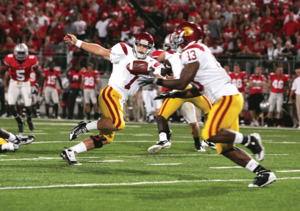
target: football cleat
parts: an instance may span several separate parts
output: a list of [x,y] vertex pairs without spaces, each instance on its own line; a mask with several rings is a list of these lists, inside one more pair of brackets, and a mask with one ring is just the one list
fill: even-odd
[[258,161],[263,161],[264,159],[265,151],[263,146],[262,143],[260,135],[257,133],[252,133],[254,134],[250,134],[250,141],[244,145],[252,151]]
[[25,122],[21,121],[22,122],[18,122],[19,133],[23,133],[24,132],[24,128]]
[[209,141],[203,140],[202,141],[201,146],[205,148],[209,147],[210,149],[215,150],[216,150],[216,146],[215,143]]
[[194,143],[196,151],[199,152],[206,152],[205,148],[201,146],[200,141],[195,141]]
[[162,141],[156,142],[158,143],[148,148],[148,152],[151,153],[155,153],[162,149],[167,149],[171,147],[171,141],[167,140]]
[[16,140],[12,142],[20,146],[21,145],[26,145],[32,143],[34,140],[35,142],[35,136],[33,135],[26,136],[22,136],[16,135]]
[[70,133],[69,137],[70,141],[72,141],[79,137],[81,135],[89,131],[87,130],[86,126],[88,124],[84,121],[80,121],[82,122],[79,122],[77,126],[70,131]]
[[75,156],[75,151],[71,149],[67,149],[63,151],[62,151],[60,155],[63,159],[67,161],[70,165],[82,165],[82,164],[78,162]]
[[276,177],[274,173],[268,170],[264,170],[264,171],[259,172],[253,183],[248,185],[248,187],[255,187],[255,188],[259,187],[263,187],[276,181]]
[[11,142],[6,143],[2,144],[1,143],[0,150],[2,152],[8,152],[6,151],[14,152],[18,150],[19,149],[19,145],[15,144]]
[[31,120],[27,119],[27,123],[30,130],[33,131],[35,128],[33,124],[31,119],[29,119]]

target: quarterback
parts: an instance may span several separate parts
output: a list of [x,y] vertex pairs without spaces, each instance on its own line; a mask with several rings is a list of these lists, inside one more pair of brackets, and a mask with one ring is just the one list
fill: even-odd
[[154,38],[148,33],[140,33],[136,38],[133,49],[124,43],[118,43],[109,50],[99,45],[91,43],[87,43],[77,39],[73,34],[67,34],[64,38],[65,42],[70,43],[91,53],[101,56],[105,59],[110,61],[113,65],[112,73],[107,86],[101,90],[98,100],[102,113],[101,119],[88,123],[81,121],[70,133],[70,142],[84,133],[93,130],[99,130],[100,134],[91,136],[80,143],[66,150],[62,151],[61,156],[64,159],[71,165],[81,165],[77,161],[75,155],[95,148],[100,148],[104,145],[112,142],[116,131],[123,129],[125,125],[125,122],[123,116],[123,105],[130,96],[134,95],[139,88],[137,80],[141,75],[160,74],[161,68],[160,63],[148,56],[154,44]]
[[[201,43],[203,35],[202,29],[196,24],[188,22],[184,22],[178,26],[172,36],[172,42],[182,48],[181,60],[184,66],[181,72],[179,79],[172,79],[166,80],[154,77],[140,78],[139,85],[155,84],[170,88],[183,90],[181,94],[175,92],[173,97],[188,97],[202,94],[204,92],[208,99],[212,102],[213,106],[208,115],[202,134],[203,139],[216,143],[217,152],[228,158],[237,164],[257,174],[254,183],[247,187],[263,187],[277,180],[274,173],[266,169],[256,161],[246,152],[235,146],[235,144],[242,144],[251,150],[259,161],[264,160],[264,148],[262,145],[260,136],[256,133],[248,135],[244,135],[239,132],[239,121],[238,117],[243,107],[243,97],[234,85],[230,84],[230,78],[226,72],[217,61],[207,46]],[[197,85],[188,90],[184,90],[189,83]]]
[[7,67],[2,70],[2,75],[8,70],[11,79],[9,84],[8,91],[8,102],[9,108],[12,114],[18,123],[19,133],[23,133],[25,124],[15,109],[15,105],[20,94],[23,98],[26,109],[27,121],[30,130],[32,131],[34,130],[34,126],[32,122],[32,110],[31,106],[32,100],[31,96],[30,77],[31,70],[34,70],[38,77],[42,78],[42,74],[40,70],[38,65],[39,63],[37,57],[34,55],[28,55],[28,47],[23,43],[17,45],[14,49],[14,54],[8,54],[5,58],[4,62]]

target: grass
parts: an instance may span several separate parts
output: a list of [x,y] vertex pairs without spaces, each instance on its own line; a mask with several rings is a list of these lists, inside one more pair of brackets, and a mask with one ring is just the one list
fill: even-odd
[[[300,170],[299,159],[300,130],[273,128],[242,128],[241,132],[248,134],[255,131],[261,134],[266,151],[266,157],[262,165],[274,171],[278,179],[274,184],[261,189],[251,189],[246,186],[252,182],[255,175],[247,170],[235,167],[238,166],[209,148],[204,154],[194,151],[193,140],[188,126],[184,124],[170,124],[173,131],[172,146],[169,150],[162,150],[156,154],[148,154],[147,148],[158,140],[156,124],[140,124],[128,123],[123,131],[117,132],[113,143],[102,148],[77,155],[78,160],[84,164],[80,166],[70,166],[58,156],[65,147],[71,147],[92,133],[84,135],[74,142],[68,142],[69,131],[76,125],[77,121],[62,121],[34,119],[36,141],[29,145],[23,146],[15,153],[0,154],[0,210],[89,210],[273,210],[299,210],[300,203],[299,199],[300,193],[299,186],[300,172],[290,170]],[[17,123],[12,119],[0,119],[1,127],[13,133],[17,133]],[[27,126],[24,134],[29,134]],[[221,169],[215,167],[234,167]]]

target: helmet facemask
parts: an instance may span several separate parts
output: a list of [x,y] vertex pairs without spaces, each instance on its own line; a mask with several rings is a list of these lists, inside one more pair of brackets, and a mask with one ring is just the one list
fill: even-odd
[[20,61],[22,61],[26,59],[28,55],[28,47],[23,43],[19,44],[14,48],[14,54],[16,59]]

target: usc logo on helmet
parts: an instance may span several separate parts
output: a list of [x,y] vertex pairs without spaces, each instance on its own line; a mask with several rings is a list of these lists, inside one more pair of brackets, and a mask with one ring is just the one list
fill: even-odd
[[185,36],[189,36],[193,34],[193,29],[191,27],[185,26],[187,27],[183,27],[184,35]]

